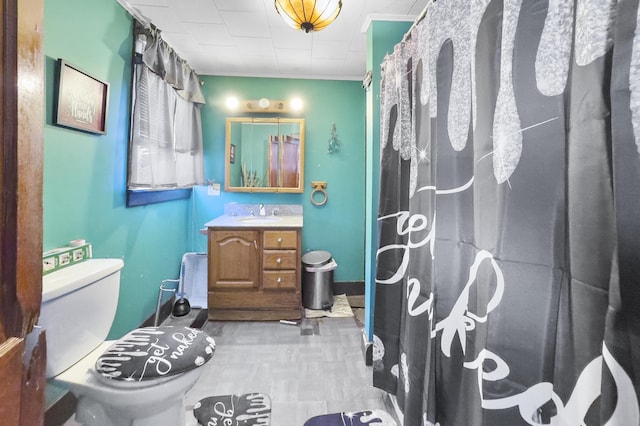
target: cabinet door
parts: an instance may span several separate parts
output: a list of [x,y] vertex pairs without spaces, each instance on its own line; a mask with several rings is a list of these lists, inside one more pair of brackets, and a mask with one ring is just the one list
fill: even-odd
[[247,230],[215,230],[209,232],[209,290],[258,289],[260,276],[259,263],[260,259],[259,232]]

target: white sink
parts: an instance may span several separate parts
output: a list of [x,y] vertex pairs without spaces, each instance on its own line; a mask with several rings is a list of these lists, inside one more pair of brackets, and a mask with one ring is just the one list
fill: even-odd
[[252,216],[248,217],[243,217],[236,219],[241,222],[246,222],[256,224],[265,224],[272,223],[280,221],[280,217],[267,217]]
[[241,216],[223,215],[204,224],[206,228],[224,227],[222,228],[234,227],[267,227],[290,228],[301,228],[303,225],[303,215],[289,215],[267,216]]

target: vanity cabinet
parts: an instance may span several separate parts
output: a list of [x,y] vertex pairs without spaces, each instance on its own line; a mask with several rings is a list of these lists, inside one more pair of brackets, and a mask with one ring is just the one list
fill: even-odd
[[208,307],[209,319],[218,320],[273,320],[301,318],[301,272],[300,267],[301,237],[299,229],[266,227],[246,228],[221,228],[209,227],[208,234]]

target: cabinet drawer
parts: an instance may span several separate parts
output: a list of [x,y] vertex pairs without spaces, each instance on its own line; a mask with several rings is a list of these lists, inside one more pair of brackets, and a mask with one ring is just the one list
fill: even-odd
[[263,278],[262,282],[264,290],[273,289],[297,289],[296,280],[296,271],[288,271],[263,271]]
[[296,269],[297,265],[298,255],[296,250],[263,250],[263,269]]
[[263,248],[268,249],[297,249],[297,231],[275,230],[269,231],[265,230],[263,240]]

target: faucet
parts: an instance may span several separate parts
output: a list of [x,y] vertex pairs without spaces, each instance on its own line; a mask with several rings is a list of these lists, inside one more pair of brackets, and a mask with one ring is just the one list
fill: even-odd
[[259,215],[261,216],[265,216],[266,214],[266,210],[264,204],[261,203],[259,206]]
[[271,216],[276,216],[278,212],[278,208],[273,208],[271,214],[273,215]]
[[252,216],[254,216],[254,210],[252,209],[249,210],[249,215]]

